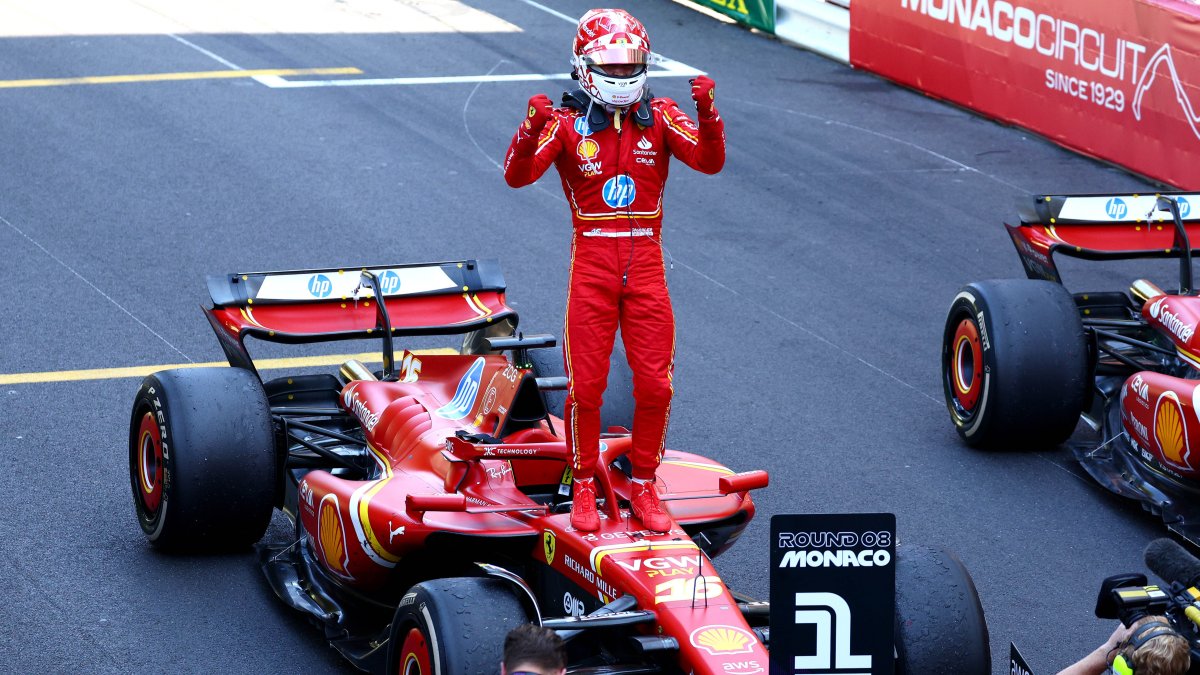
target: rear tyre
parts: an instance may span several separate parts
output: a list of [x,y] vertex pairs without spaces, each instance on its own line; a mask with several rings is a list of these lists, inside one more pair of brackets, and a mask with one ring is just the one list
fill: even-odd
[[991,672],[991,661],[989,637],[982,607],[971,577],[959,559],[948,551],[908,545],[898,545],[896,553],[896,623],[895,634],[896,656],[895,675],[985,675]]
[[1087,394],[1089,373],[1087,344],[1078,309],[1071,295],[1060,284],[1039,280],[1016,279],[975,282],[964,287],[955,298],[948,313],[943,335],[942,376],[947,408],[958,432],[969,446],[1017,445],[1049,448],[1066,440],[1074,431]]
[[390,629],[388,673],[404,675],[471,675],[498,671],[505,637],[510,630],[530,621],[520,600],[507,582],[492,578],[463,577],[430,580],[413,586],[401,599]]
[[129,452],[130,480],[138,522],[152,544],[163,549],[224,550],[248,546],[262,537],[272,515],[277,473],[277,459],[271,414],[262,385],[254,374],[244,369],[221,367],[161,371],[144,379],[135,398],[130,423]]

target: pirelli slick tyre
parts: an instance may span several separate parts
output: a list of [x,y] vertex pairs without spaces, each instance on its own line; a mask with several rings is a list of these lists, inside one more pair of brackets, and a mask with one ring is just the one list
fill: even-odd
[[1077,307],[1071,295],[1059,284],[1047,281],[1020,279],[976,282],[963,287],[953,300],[943,329],[942,376],[946,403],[955,428],[968,445],[979,447],[1050,447],[1065,441],[1075,429],[1089,387],[1089,362],[1087,343]]
[[145,378],[136,394],[131,416],[129,444],[129,470],[136,514],[141,527],[152,544],[163,549],[218,550],[245,547],[261,538],[272,516],[277,470],[274,430],[267,398],[256,375],[243,369],[221,367],[161,371]]
[[911,545],[898,545],[896,552],[896,617],[895,640],[896,650],[895,675],[986,675],[992,671],[989,637],[983,610],[971,577],[959,559],[950,552]]
[[[605,431],[610,427],[617,426],[632,429],[635,406],[632,387],[632,374],[627,361],[625,352],[618,337],[615,342],[610,361],[608,379],[601,411],[601,430]],[[535,349],[528,352],[537,377],[553,377],[566,376],[562,350],[552,349]],[[553,415],[563,417],[567,391],[543,391],[546,408]]]
[[464,577],[429,580],[413,586],[400,600],[390,630],[387,673],[403,675],[468,675],[497,672],[506,635],[511,629],[530,621],[520,600],[507,582],[493,578]]

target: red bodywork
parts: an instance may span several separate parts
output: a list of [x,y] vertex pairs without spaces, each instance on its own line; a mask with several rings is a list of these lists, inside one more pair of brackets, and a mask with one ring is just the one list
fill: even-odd
[[[522,396],[537,392],[533,371],[515,366],[507,355],[414,355],[407,352],[395,358],[399,381],[353,380],[342,389],[338,404],[357,419],[377,468],[369,480],[349,480],[320,469],[308,472],[298,485],[298,519],[311,538],[315,556],[328,576],[365,595],[384,589],[406,557],[424,550],[432,536],[453,533],[476,538],[481,551],[490,540],[529,540],[529,560],[553,569],[602,604],[632,594],[639,609],[655,611],[657,624],[641,624],[646,635],[672,636],[678,643],[679,666],[683,672],[750,675],[767,672],[768,655],[709,559],[682,527],[707,523],[732,523],[733,533],[712,552],[714,556],[733,543],[755,512],[748,490],[767,485],[765,472],[738,473],[700,456],[668,449],[657,475],[658,490],[677,526],[663,535],[644,530],[618,502],[629,498],[631,480],[613,464],[631,448],[628,430],[614,429],[603,440],[597,481],[604,504],[600,531],[584,534],[571,529],[569,513],[551,514],[547,506],[531,499],[522,488],[569,482],[570,454],[559,417],[511,420]],[[245,351],[240,342],[248,334],[270,340],[304,342],[335,336],[368,337],[377,329],[375,309],[366,301],[342,300],[335,286],[329,299],[267,302],[251,294],[230,300],[230,289],[255,278],[209,278],[216,305],[207,312],[232,361]],[[503,289],[477,288],[468,283],[444,294],[386,298],[394,332],[461,332],[516,315],[505,305]],[[476,444],[455,436],[457,432],[495,435],[510,427],[497,444]],[[294,288],[316,288],[317,272],[279,273],[294,278]],[[544,606],[545,617],[580,613]]]
[[[725,664],[742,663],[734,670],[765,673],[768,653],[753,634],[712,564],[681,527],[661,535],[642,530],[627,510],[607,512],[599,532],[584,534],[572,530],[567,513],[552,515],[522,492],[521,486],[559,483],[570,460],[560,419],[553,418],[554,434],[545,423],[510,434],[501,445],[475,445],[454,437],[456,431],[492,430],[501,423],[528,371],[516,368],[503,356],[419,356],[419,374],[413,382],[353,381],[343,389],[342,405],[359,419],[382,476],[372,481],[347,481],[322,470],[309,473],[300,486],[300,517],[323,566],[340,581],[366,591],[382,587],[405,555],[421,549],[430,533],[450,531],[485,536],[534,535],[530,556],[545,563],[605,603],[631,593],[643,609],[655,609],[662,632],[679,640],[681,668],[699,673],[730,673]],[[670,450],[657,473],[668,511],[681,524],[722,520],[755,508],[747,493],[720,495],[718,481],[734,472],[702,457]],[[597,474],[604,492],[628,500],[631,482],[622,472],[614,470]],[[602,465],[607,465],[630,448],[628,435],[605,439]],[[670,500],[707,495],[698,499]]]
[[[1128,378],[1122,390],[1121,413],[1124,428],[1139,451],[1146,453],[1178,477],[1200,479],[1200,453],[1193,450],[1190,444],[1200,442],[1200,421],[1196,410],[1197,381],[1144,370]],[[1200,343],[1200,336],[1195,336],[1197,323],[1200,319],[1200,297],[1163,295],[1149,300],[1142,309],[1143,318],[1162,333],[1170,337],[1179,356],[1195,367],[1200,368],[1196,354],[1200,351],[1195,343]]]
[[[1195,243],[1200,240],[1200,207],[1200,193],[1163,193],[1175,201],[1180,214],[1180,232],[1170,211],[1157,202],[1158,195],[1093,195],[1035,196],[1031,203],[1021,203],[1022,220],[1020,226],[1006,226],[1029,277],[1062,282],[1053,257],[1055,253],[1090,260],[1146,258],[1177,258],[1196,255]],[[1191,443],[1200,443],[1200,418],[1196,406],[1197,381],[1145,369],[1128,377],[1121,390],[1120,405],[1121,424],[1143,459],[1151,461],[1176,478],[1200,479],[1200,452],[1192,452]],[[1200,337],[1195,332],[1200,319],[1200,296],[1164,294],[1159,291],[1139,308],[1142,321],[1169,340],[1181,362],[1200,370]]]

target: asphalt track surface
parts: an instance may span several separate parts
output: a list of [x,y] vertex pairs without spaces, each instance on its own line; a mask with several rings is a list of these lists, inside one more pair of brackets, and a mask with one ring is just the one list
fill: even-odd
[[[996,672],[1005,671],[1009,641],[1017,643],[1036,672],[1054,672],[1101,643],[1113,627],[1090,614],[1100,579],[1112,573],[1141,570],[1144,545],[1165,532],[1156,519],[1091,484],[1064,450],[1031,453],[970,451],[959,443],[944,408],[938,373],[941,325],[952,296],[965,281],[1022,275],[1001,221],[1015,217],[1014,198],[1033,193],[1148,189],[1134,177],[873,77],[663,0],[636,4],[657,52],[712,75],[729,137],[725,171],[708,178],[677,164],[666,200],[666,244],[675,263],[669,275],[680,330],[671,446],[707,454],[738,470],[769,469],[773,487],[756,494],[759,516],[735,549],[716,562],[731,588],[766,596],[768,517],[779,513],[883,511],[896,513],[900,540],[951,548],[972,572],[989,621]],[[569,238],[567,209],[554,176],[517,192],[505,186],[497,165],[532,93],[559,94],[566,82],[505,81],[275,89],[248,78],[0,88],[0,288],[4,288],[0,374],[221,360],[220,350],[199,310],[208,273],[486,257],[499,258],[526,331],[561,331]],[[274,599],[249,554],[202,557],[161,556],[147,545],[133,517],[126,471],[127,423],[136,378],[0,386],[0,669],[12,672],[348,672],[318,631]],[[564,72],[573,27],[561,17],[520,0],[465,0],[520,31],[327,33],[301,25],[269,32],[270,16],[243,32],[137,31],[24,37],[0,31],[0,80],[247,69],[353,67],[364,72],[335,79]],[[1134,267],[1067,264],[1067,284],[1074,290],[1117,290],[1145,271]],[[275,356],[371,350],[365,345],[256,350]],[[653,91],[687,102],[685,77],[657,77]],[[552,10],[574,18],[590,7],[584,0],[559,0]]]

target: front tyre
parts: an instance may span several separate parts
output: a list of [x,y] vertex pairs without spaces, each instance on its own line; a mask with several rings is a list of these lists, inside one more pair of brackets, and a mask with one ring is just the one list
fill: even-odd
[[530,621],[521,602],[510,585],[500,579],[475,577],[431,579],[411,587],[401,600],[390,628],[389,665],[387,672],[402,675],[469,675],[497,672],[505,638],[510,630]]
[[1089,370],[1087,344],[1078,309],[1071,295],[1060,284],[1039,280],[1018,279],[985,281],[968,284],[957,294],[948,313],[943,333],[942,378],[948,411],[959,435],[972,447],[1006,444],[1045,447],[1060,444],[1073,433],[1087,395]]
[[273,510],[277,460],[270,409],[261,383],[253,373],[242,369],[221,367],[160,371],[144,379],[135,398],[130,422],[129,471],[137,519],[151,544],[164,549],[219,550],[249,546],[263,536]]
[[909,545],[898,545],[896,553],[896,615],[895,638],[896,652],[895,675],[941,674],[985,675],[991,672],[990,642],[982,607],[972,579],[959,559],[947,551]]

